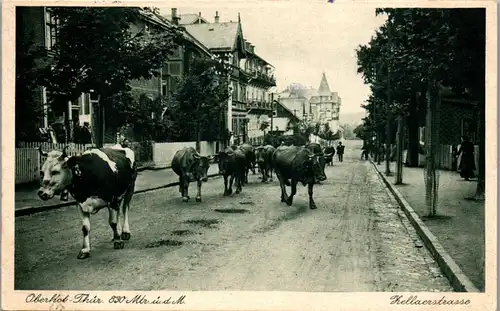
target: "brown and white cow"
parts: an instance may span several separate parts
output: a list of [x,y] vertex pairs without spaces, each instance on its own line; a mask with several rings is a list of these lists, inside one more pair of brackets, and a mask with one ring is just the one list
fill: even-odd
[[[124,240],[130,240],[130,231],[128,217],[130,207],[129,205],[133,195],[137,173],[134,151],[117,145],[110,148],[94,149],[89,150],[78,156],[67,156],[65,147],[63,151],[51,151],[47,153],[39,149],[40,153],[47,158],[42,167],[42,172],[43,177],[41,186],[38,191],[38,196],[43,200],[48,200],[66,190],[70,193],[77,203],[82,222],[83,242],[82,248],[78,255],[77,259],[87,259],[90,255],[90,215],[95,214],[104,207],[108,207],[109,213],[109,224],[113,232],[114,249],[120,249],[124,247]],[[120,236],[117,226],[120,215],[120,205],[122,201],[121,234]]]

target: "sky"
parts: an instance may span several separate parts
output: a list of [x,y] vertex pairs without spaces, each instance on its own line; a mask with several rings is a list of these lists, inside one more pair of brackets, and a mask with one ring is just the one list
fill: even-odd
[[[291,6],[283,3],[266,6],[258,5],[233,5],[225,6],[214,4],[201,4],[190,6],[175,5],[179,14],[199,13],[210,22],[214,21],[215,12],[218,11],[220,22],[237,21],[239,11],[241,17],[243,37],[255,45],[255,52],[275,67],[275,76],[277,80],[277,92],[292,83],[298,83],[318,89],[323,72],[325,72],[331,91],[337,92],[342,99],[341,114],[365,112],[360,106],[369,95],[369,87],[363,84],[362,76],[357,74],[356,55],[355,50],[359,45],[368,43],[375,31],[386,20],[381,16],[375,17],[375,7],[363,7],[337,3],[329,4],[325,1],[323,5],[296,4]],[[162,15],[171,14],[171,7],[158,6]]]

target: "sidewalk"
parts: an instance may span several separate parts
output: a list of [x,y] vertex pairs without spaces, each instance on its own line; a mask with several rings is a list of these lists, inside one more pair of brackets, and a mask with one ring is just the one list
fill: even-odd
[[[477,182],[473,181],[468,182],[461,179],[458,172],[439,170],[439,184],[437,216],[432,218],[428,218],[428,211],[425,202],[424,168],[415,168],[403,167],[403,185],[395,185],[396,188],[424,222],[428,228],[437,238],[444,248],[468,277],[480,291],[484,291],[485,284],[484,267],[485,237],[484,203],[466,199],[474,196]],[[393,186],[395,178],[395,161],[391,165],[392,176],[386,178]],[[385,176],[385,162],[376,166]]]
[[[136,192],[141,192],[145,190],[162,186],[174,182],[178,182],[178,176],[169,168],[158,170],[146,170],[139,172],[136,182],[135,189]],[[42,201],[37,195],[38,186],[32,188],[16,189],[15,194],[15,208],[16,210],[27,207],[34,206],[49,206],[61,203],[67,203],[62,201],[57,197],[47,201]],[[218,164],[211,164],[207,174],[209,175],[218,173]],[[70,202],[74,201],[70,199]]]

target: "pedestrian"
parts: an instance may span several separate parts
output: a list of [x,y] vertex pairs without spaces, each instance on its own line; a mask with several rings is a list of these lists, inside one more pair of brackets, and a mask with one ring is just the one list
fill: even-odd
[[81,128],[78,116],[75,116],[72,123],[73,123],[73,142],[76,144],[80,144],[81,142]]
[[467,181],[475,177],[474,170],[476,169],[475,165],[474,148],[474,143],[470,142],[468,136],[462,136],[462,142],[459,149],[457,154],[461,157],[459,165],[460,176]]
[[365,139],[363,142],[363,145],[361,149],[362,149],[361,158],[362,159],[364,158],[366,160],[368,159],[368,155],[370,151],[369,148],[369,144]]
[[343,157],[345,146],[341,143],[343,142],[339,142],[337,148],[337,153],[339,161],[339,162],[343,162]]
[[63,144],[67,142],[67,133],[65,124],[63,119],[58,119],[60,120],[55,121],[51,126],[54,131],[56,142],[57,143]]
[[80,135],[80,140],[82,144],[91,144],[92,142],[91,131],[89,127],[90,127],[88,122],[84,122],[84,126],[81,128]]

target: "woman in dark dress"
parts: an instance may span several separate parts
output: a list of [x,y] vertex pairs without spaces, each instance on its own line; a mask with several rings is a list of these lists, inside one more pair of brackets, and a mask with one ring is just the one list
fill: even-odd
[[459,150],[458,151],[458,155],[462,154],[461,155],[461,160],[459,166],[460,176],[468,181],[471,178],[475,177],[474,172],[475,168],[474,147],[474,143],[470,142],[467,136],[462,136],[462,142]]

